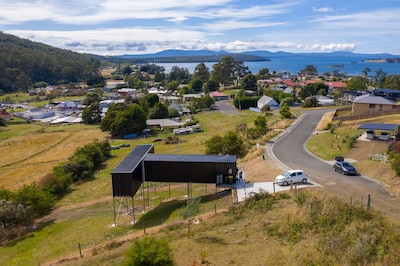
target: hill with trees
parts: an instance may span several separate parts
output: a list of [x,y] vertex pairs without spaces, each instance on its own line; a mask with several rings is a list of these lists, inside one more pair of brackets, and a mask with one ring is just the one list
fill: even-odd
[[0,93],[14,92],[19,90],[26,91],[29,87],[42,86],[48,84],[65,84],[84,81],[88,84],[96,84],[104,82],[99,72],[100,61],[90,56],[57,48],[51,46],[21,38],[0,32]]

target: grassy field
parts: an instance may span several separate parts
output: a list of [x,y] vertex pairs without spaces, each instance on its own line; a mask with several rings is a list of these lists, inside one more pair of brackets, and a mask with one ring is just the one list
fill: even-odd
[[[195,117],[202,123],[204,132],[179,137],[185,142],[172,145],[164,145],[159,142],[151,142],[152,138],[132,140],[109,139],[111,145],[117,145],[123,143],[130,143],[132,148],[123,148],[112,151],[113,157],[107,161],[105,167],[98,172],[94,180],[74,185],[71,192],[59,201],[53,214],[46,218],[44,226],[36,230],[26,238],[17,240],[0,249],[0,264],[5,265],[30,265],[49,260],[68,254],[76,250],[78,243],[84,248],[116,236],[143,230],[141,223],[146,222],[148,227],[158,225],[163,221],[152,216],[160,216],[159,209],[144,213],[143,219],[139,210],[137,219],[141,221],[132,228],[127,225],[115,228],[110,226],[113,222],[113,211],[111,194],[110,173],[118,164],[132,149],[136,144],[154,144],[156,153],[185,154],[203,154],[205,150],[204,141],[214,135],[223,134],[230,130],[234,130],[239,123],[247,123],[249,127],[253,127],[253,122],[258,114],[253,112],[243,111],[239,116],[226,115],[216,112],[201,113]],[[10,155],[1,160],[0,181],[0,186],[12,190],[17,189],[23,185],[38,182],[58,164],[67,159],[78,148],[93,141],[108,138],[108,134],[100,131],[98,127],[92,127],[83,125],[53,126],[48,127],[38,124],[32,124],[10,125],[0,132],[0,153]],[[165,184],[151,184],[151,210],[170,197],[176,200],[176,204],[169,207],[162,219],[166,222],[181,220],[178,210],[186,201],[187,188],[184,184],[172,186],[170,193]],[[229,205],[224,200],[208,199],[203,205],[203,212],[209,212],[215,208],[222,209]],[[193,189],[194,196],[215,194],[215,186],[207,187],[203,185],[195,185]],[[144,202],[138,199],[135,204],[140,211]],[[120,223],[129,222],[129,217],[121,216]],[[163,133],[157,137],[165,137],[169,135]]]
[[[253,121],[259,114],[243,110],[239,115],[226,115],[219,112],[201,113],[195,116],[202,124],[204,132],[179,137],[186,141],[179,144],[165,145],[160,142],[151,142],[152,138],[133,140],[110,139],[111,146],[129,142],[131,147],[112,151],[113,156],[97,174],[94,180],[74,185],[72,191],[57,203],[57,207],[52,214],[43,219],[44,224],[26,237],[14,241],[0,248],[0,264],[5,265],[42,265],[47,262],[54,265],[86,265],[117,265],[123,261],[123,254],[129,247],[132,240],[146,233],[168,238],[174,251],[174,257],[179,265],[193,265],[195,261],[199,262],[200,253],[205,252],[207,262],[216,265],[243,265],[243,263],[257,265],[271,265],[296,264],[313,260],[323,262],[322,255],[312,252],[320,240],[318,235],[302,238],[300,242],[295,244],[277,239],[264,233],[266,224],[284,221],[286,225],[294,222],[293,213],[300,214],[304,211],[289,199],[278,204],[276,209],[265,212],[238,212],[232,216],[220,213],[232,207],[230,194],[219,197],[215,197],[215,186],[193,185],[193,197],[202,197],[202,220],[200,224],[193,227],[191,239],[187,237],[187,230],[180,217],[179,210],[185,204],[187,197],[187,188],[185,184],[173,185],[170,191],[167,184],[146,184],[146,191],[150,196],[150,207],[142,213],[145,203],[140,196],[135,197],[136,215],[136,223],[133,227],[129,224],[130,216],[124,215],[119,216],[119,227],[113,227],[114,218],[111,194],[110,173],[136,144],[154,144],[156,153],[178,154],[202,154],[205,150],[204,142],[212,136],[225,133],[241,123],[246,123],[249,127],[253,127]],[[108,138],[108,134],[102,132],[96,127],[89,127],[85,125],[46,127],[36,124],[12,125],[0,132],[0,154],[10,154],[1,162],[0,179],[0,186],[16,189],[23,184],[39,180],[44,173],[70,156],[74,150],[88,142]],[[338,136],[331,148],[318,146],[318,141],[327,141],[331,134],[320,134],[313,136],[308,148],[316,153],[322,149],[321,156],[335,156],[340,145],[343,153],[347,147],[341,140],[354,134],[357,123],[350,123],[347,129],[338,127],[334,133]],[[282,120],[274,117],[274,129],[278,132],[289,124],[291,120]],[[249,160],[260,155],[260,151],[255,150],[245,158]],[[79,255],[78,245],[82,247],[83,259]],[[161,133],[158,137],[165,137],[169,134]],[[265,264],[267,260],[272,263]]]

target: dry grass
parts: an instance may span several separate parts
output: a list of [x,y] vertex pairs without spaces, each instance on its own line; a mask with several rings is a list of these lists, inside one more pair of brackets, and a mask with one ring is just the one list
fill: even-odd
[[335,113],[335,111],[330,112],[326,113],[325,113],[323,117],[321,119],[319,123],[316,128],[316,131],[320,131],[327,130],[328,126],[328,124],[332,122],[332,118],[334,117]]
[[7,154],[7,156],[2,156],[0,175],[0,181],[1,187],[13,190],[15,190],[24,185],[30,184],[34,182],[38,183],[46,174],[51,172],[53,167],[64,161],[75,152],[78,148],[83,146],[96,140],[103,140],[109,135],[102,132],[98,129],[87,129],[89,130],[73,131],[43,132],[26,134],[23,136],[12,137],[1,141],[0,154]]

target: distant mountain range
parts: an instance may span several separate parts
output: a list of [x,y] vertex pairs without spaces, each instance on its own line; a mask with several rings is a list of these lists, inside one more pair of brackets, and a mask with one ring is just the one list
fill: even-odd
[[192,62],[218,62],[223,56],[232,56],[235,60],[248,61],[270,61],[274,58],[291,57],[299,57],[297,56],[313,58],[317,57],[332,58],[336,58],[340,57],[354,59],[354,61],[367,60],[378,60],[390,62],[399,62],[392,59],[396,58],[400,58],[400,56],[386,53],[372,54],[362,54],[350,52],[311,53],[304,53],[274,52],[260,50],[258,51],[251,51],[239,53],[233,53],[225,51],[195,50],[165,50],[157,53],[136,55],[134,54],[126,54],[118,56],[113,56],[108,59],[120,61],[118,60],[141,63],[145,62],[164,63],[169,63],[173,62],[177,63]]

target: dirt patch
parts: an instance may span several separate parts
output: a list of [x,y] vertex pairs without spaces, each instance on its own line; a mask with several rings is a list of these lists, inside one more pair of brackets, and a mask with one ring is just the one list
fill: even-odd
[[346,158],[350,158],[358,161],[362,160],[366,160],[373,156],[373,155],[386,153],[387,150],[390,143],[386,141],[374,140],[366,140],[361,137],[353,144],[353,146],[350,151],[343,155]]

